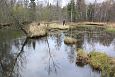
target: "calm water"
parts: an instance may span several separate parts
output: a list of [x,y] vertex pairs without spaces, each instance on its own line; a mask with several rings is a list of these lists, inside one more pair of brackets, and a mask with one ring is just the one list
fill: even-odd
[[[4,32],[0,34],[0,77],[101,77],[101,75],[99,72],[95,71],[88,65],[83,66],[79,65],[76,64],[76,51],[78,48],[82,48],[88,52],[90,52],[94,50],[107,53],[107,55],[112,56],[110,57],[115,57],[115,38],[114,34],[107,33],[100,30],[99,32],[97,31],[86,31],[84,32],[79,30],[73,30],[73,32],[68,31],[60,32],[55,31],[51,32],[50,33],[47,37],[45,37],[37,39],[29,39],[22,35],[19,35],[19,32],[18,35],[15,37],[13,37],[14,33],[12,31],[11,35],[10,32]],[[70,34],[71,32],[73,37],[78,39],[78,43],[75,45],[70,45],[72,46],[66,45],[64,43],[64,37],[65,35],[70,36]]]

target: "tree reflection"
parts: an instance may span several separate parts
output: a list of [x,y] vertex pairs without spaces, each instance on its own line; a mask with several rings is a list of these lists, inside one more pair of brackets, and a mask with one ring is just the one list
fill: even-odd
[[[7,56],[5,53],[5,55],[1,57],[0,62],[2,73],[2,77],[20,77],[20,74],[15,72],[16,68],[17,70],[18,73],[19,71],[18,70],[18,65],[19,67],[18,62],[20,61],[20,63],[24,63],[22,62],[21,62],[23,59],[22,55],[24,52],[24,47],[27,43],[28,39],[27,37],[23,44],[20,51],[17,55],[7,53],[9,54]],[[15,68],[16,65],[17,67]]]
[[31,48],[32,46],[35,51],[36,45],[36,39],[32,39],[28,38],[27,46]]
[[69,53],[66,54],[68,54],[68,58],[70,63],[74,63],[75,61],[76,55],[75,57],[75,53],[76,47],[75,49],[74,45],[70,45],[69,49],[71,50],[67,52]]
[[56,42],[55,40],[56,44],[55,47],[59,50],[61,46],[62,42],[62,36],[61,38],[62,35],[58,33],[54,36],[56,37]]
[[92,33],[87,33],[88,36],[89,37],[84,39],[88,39],[89,44],[90,43],[93,42],[94,43],[99,42],[101,44],[105,46],[109,46],[111,44],[115,37],[114,35],[106,32],[101,31],[103,32],[97,32],[93,31]]
[[48,47],[48,52],[49,56],[48,63],[49,61],[48,66],[48,72],[49,76],[52,72],[55,72],[57,75],[57,69],[59,69],[59,64],[55,62],[53,55],[52,55],[49,43],[47,38],[46,36],[46,40]]

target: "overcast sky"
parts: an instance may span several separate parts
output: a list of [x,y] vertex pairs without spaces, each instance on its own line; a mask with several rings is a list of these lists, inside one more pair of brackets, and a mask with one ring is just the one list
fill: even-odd
[[[62,6],[64,6],[71,0],[59,0],[63,2],[61,2]],[[96,0],[85,0],[87,4],[88,3],[92,3]],[[43,2],[48,1],[48,0],[37,0],[35,1],[39,1]],[[53,3],[57,0],[49,0],[50,1],[48,2]],[[97,0],[97,2],[100,2],[98,3],[105,1],[103,0]]]

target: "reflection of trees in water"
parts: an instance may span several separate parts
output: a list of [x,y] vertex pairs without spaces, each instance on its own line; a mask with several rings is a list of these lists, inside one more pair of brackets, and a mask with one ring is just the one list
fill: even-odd
[[55,45],[56,49],[58,49],[59,50],[62,44],[62,39],[61,34],[55,34],[56,40],[55,41]]
[[62,44],[62,38],[63,40],[62,36],[62,32],[58,31],[54,32],[56,31],[50,33],[50,38],[56,41],[54,41],[56,49],[59,50]]
[[71,32],[69,30],[66,34],[65,32],[65,36],[70,36],[73,38],[76,38],[77,39],[76,48],[82,48],[82,45],[84,41],[84,32],[73,30],[72,34],[73,32],[72,36],[71,36]]
[[112,43],[113,47],[114,45],[114,51],[115,49],[115,38]]
[[39,43],[40,44],[41,42],[41,44],[45,42],[46,42],[46,41],[45,37],[41,37],[43,38],[38,38],[30,39],[29,37],[26,47],[31,48],[33,48],[35,51],[36,47],[36,44]]
[[32,39],[28,39],[27,46],[31,48],[32,46],[33,48],[34,50],[36,46],[36,40]]
[[[26,45],[27,42],[27,38],[23,44],[19,53],[17,53],[17,55],[10,52],[8,49],[8,48],[7,48],[7,53],[2,53],[2,55],[0,60],[0,64],[1,66],[0,67],[1,67],[1,71],[2,71],[2,77],[20,77],[20,74],[18,70],[19,70],[19,66],[21,65],[22,68],[22,64],[21,63],[23,63],[22,61],[24,60],[24,59],[22,55],[23,55],[23,52],[25,52],[23,50],[25,45]],[[18,65],[20,63],[20,65]],[[10,45],[9,46],[10,46]],[[7,47],[7,46],[6,46]]]
[[[79,40],[80,41],[88,40],[87,41],[87,42],[93,45],[94,43],[98,43],[98,42],[103,45],[105,46],[109,46],[112,42],[115,42],[113,41],[115,38],[115,34],[105,32],[103,28],[93,28],[93,26],[90,30],[90,28],[85,30],[85,29],[81,31],[75,30],[73,30],[73,36],[71,36]],[[70,32],[67,33],[70,34]],[[78,45],[80,46],[79,43]],[[67,34],[66,33],[66,35],[67,35]],[[68,34],[68,36],[69,36],[69,35]],[[83,42],[82,41],[82,43],[83,43]],[[80,48],[80,47],[79,46],[79,48]]]
[[114,36],[110,34],[105,32],[102,32],[98,33],[100,32],[97,32],[93,33],[88,33],[88,38],[85,39],[88,39],[89,44],[90,43],[94,43],[98,42],[105,46],[109,46],[111,44],[115,37]]
[[[14,58],[14,55],[10,54],[10,52],[9,52],[11,48],[10,43],[6,41],[8,40],[4,39],[4,43],[3,40],[0,40],[0,67],[1,71],[0,73],[3,74],[3,70],[2,72],[3,67],[2,69],[3,64],[1,64],[1,62],[2,62],[6,63],[4,65],[10,63],[12,61],[10,60]],[[4,70],[8,70],[8,67],[4,67]],[[6,56],[7,56],[7,57],[6,58]]]
[[49,61],[48,66],[48,73],[49,75],[54,72],[55,73],[57,74],[57,70],[59,69],[59,64],[54,60],[54,56],[52,55],[49,43],[47,37],[46,40],[48,47],[49,60],[48,63]]
[[74,63],[75,61],[75,56],[76,58],[75,54],[75,50],[76,50],[74,46],[72,45],[68,48],[71,50],[67,52],[69,61],[70,63]]

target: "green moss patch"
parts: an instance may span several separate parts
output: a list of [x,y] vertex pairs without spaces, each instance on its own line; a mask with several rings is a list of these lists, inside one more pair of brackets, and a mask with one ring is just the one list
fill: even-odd
[[108,28],[107,27],[106,32],[115,32],[115,28]]
[[97,52],[90,52],[89,55],[90,61],[90,65],[95,69],[106,70],[104,69],[108,70],[107,69],[109,70],[110,66],[110,62],[109,58],[105,53]]
[[77,63],[88,64],[93,68],[93,69],[98,70],[102,72],[102,77],[114,77],[115,75],[115,58],[111,58],[109,57],[104,53],[99,52],[95,51],[89,52],[91,53],[87,53],[82,49],[78,49],[77,52]]

